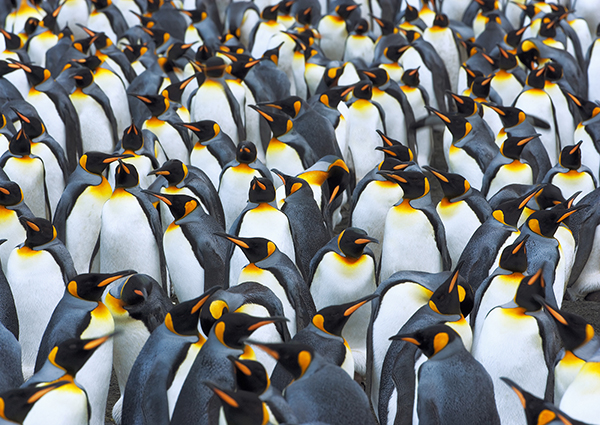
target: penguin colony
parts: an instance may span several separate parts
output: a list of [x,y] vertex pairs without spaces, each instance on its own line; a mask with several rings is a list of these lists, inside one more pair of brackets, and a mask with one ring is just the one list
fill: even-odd
[[441,0],[300,0],[231,2],[223,0],[8,0],[0,2],[0,345],[0,423],[103,425],[112,373],[121,393],[111,416],[119,425],[412,424],[600,424],[600,337],[584,318],[560,309],[563,299],[598,300],[600,293],[600,46],[600,10],[596,0],[547,1]]

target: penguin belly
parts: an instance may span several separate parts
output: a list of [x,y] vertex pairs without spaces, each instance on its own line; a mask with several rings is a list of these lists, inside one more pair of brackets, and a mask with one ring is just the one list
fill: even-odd
[[520,109],[528,115],[532,115],[546,121],[550,126],[549,130],[536,127],[536,131],[540,134],[540,139],[546,150],[551,164],[556,164],[558,160],[559,149],[556,137],[555,117],[551,99],[547,93],[540,89],[529,89],[521,94],[517,99],[514,106]]
[[32,63],[33,64],[38,66],[45,67],[46,63],[46,52],[58,42],[58,36],[54,34],[50,31],[45,31],[40,34],[30,39],[27,48],[27,52],[29,56]]
[[[328,306],[351,302],[373,293],[376,289],[375,271],[376,267],[375,263],[370,255],[362,255],[359,259],[346,258],[334,252],[329,252],[324,255],[315,272],[310,288],[317,311]],[[350,347],[354,361],[355,372],[364,377],[366,373],[366,347],[367,331],[371,315],[371,305],[367,303],[352,314],[342,331],[342,335]]]
[[204,293],[204,287],[205,275],[204,270],[195,255],[189,240],[185,236],[180,226],[173,224],[168,227],[164,235],[163,243],[166,260],[170,278],[175,292],[179,301],[182,302],[192,299]]
[[26,239],[26,233],[23,227],[19,221],[18,216],[16,212],[3,206],[0,206],[0,233],[7,241],[0,246],[0,260],[4,274],[6,275],[7,271],[8,259],[12,251],[15,247]]
[[[418,164],[422,165],[428,165],[432,154],[432,139],[431,128],[427,126],[420,128],[416,130],[416,155]],[[429,112],[425,108],[425,103],[421,91],[417,88],[403,86],[402,89],[405,94],[413,112],[415,121],[419,121],[427,116]],[[410,129],[406,129],[407,133]]]
[[520,282],[523,278],[523,275],[519,273],[513,273],[508,275],[500,274],[493,278],[486,289],[481,299],[475,320],[475,324],[473,328],[474,338],[476,341],[478,339],[486,317],[489,312],[496,307],[504,304],[513,300]]
[[35,404],[25,419],[22,425],[35,425],[39,424],[58,425],[84,425],[88,424],[88,402],[85,392],[74,383],[69,383],[51,391],[39,399]]
[[111,125],[104,111],[99,103],[90,96],[83,93],[80,89],[76,89],[70,96],[71,101],[77,112],[80,121],[83,152],[98,151],[106,153],[111,153],[114,149],[114,143],[112,138]]
[[247,204],[248,195],[248,191],[250,187],[250,183],[253,177],[262,177],[259,172],[246,165],[242,165],[235,167],[231,167],[222,174],[218,191],[223,207],[225,218],[226,228],[229,229],[237,217]]
[[495,73],[495,74],[491,82],[491,88],[495,90],[501,97],[504,106],[512,105],[514,101],[523,89],[523,87],[513,74],[501,69]]
[[567,227],[560,226],[555,233],[554,237],[558,242],[558,255],[559,259],[556,266],[553,286],[553,290],[557,305],[560,309],[567,288],[567,284],[569,279],[574,260],[576,247],[573,235]]
[[557,130],[560,140],[560,149],[572,145],[579,140],[575,141],[573,137],[575,128],[573,116],[570,111],[568,102],[560,87],[558,84],[546,82],[545,90],[551,98],[555,111]]
[[600,362],[590,362],[585,363],[585,364],[577,375],[575,379],[567,389],[560,402],[559,408],[574,419],[592,424],[599,423],[600,413],[600,407],[597,402],[600,395]]
[[212,120],[218,123],[224,133],[230,136],[236,147],[239,142],[237,127],[232,114],[230,105],[224,88],[220,83],[207,79],[198,90],[191,103],[190,113],[193,121]]
[[483,177],[483,172],[476,160],[472,157],[463,149],[459,148],[452,144],[449,150],[448,161],[449,171],[452,173],[456,173],[461,175],[469,182],[471,186],[478,190],[481,189]]
[[51,217],[46,204],[46,200],[44,174],[44,166],[41,160],[29,157],[19,158],[14,157],[8,159],[3,168],[9,179],[17,183],[22,190],[25,204],[29,207],[34,216],[49,219]]
[[[131,115],[129,109],[128,97],[125,86],[124,80],[109,70],[98,66],[94,72],[94,81],[106,95],[109,100],[117,125],[117,133],[120,137],[125,129],[131,124]],[[133,16],[137,21],[137,17],[130,13],[126,14]],[[136,24],[138,26],[139,20]]]
[[549,181],[560,189],[564,198],[568,199],[578,191],[582,192],[578,197],[580,199],[584,197],[596,188],[595,187],[592,177],[587,173],[574,170],[570,170],[565,173],[558,173]]
[[219,188],[219,177],[222,170],[221,166],[218,161],[210,152],[207,147],[197,142],[193,148],[190,157],[190,164],[201,169],[208,176],[215,188]]
[[26,247],[14,249],[9,258],[6,276],[11,288],[19,321],[19,339],[22,349],[22,355],[23,375],[25,380],[33,375],[38,350],[43,334],[55,308],[64,293],[65,285],[60,267],[50,253],[46,251],[36,251]]
[[443,264],[441,254],[437,247],[435,231],[427,216],[422,212],[411,207],[406,199],[403,203],[390,209],[386,218],[382,249],[380,280],[382,281],[388,278],[395,272],[405,270],[411,270],[435,273],[443,271]]
[[496,174],[491,181],[487,195],[487,199],[489,199],[504,187],[510,184],[514,184],[533,185],[533,173],[531,167],[516,160],[511,163],[502,166],[498,169]]
[[[385,223],[385,219],[389,210],[401,199],[404,193],[401,187],[394,182],[374,180],[367,185],[360,194],[360,196],[352,212],[351,220],[352,226],[360,228],[366,231],[369,236],[376,238],[379,242],[383,241],[384,231],[384,227],[380,223]],[[380,244],[372,244],[371,248],[378,263],[380,262],[382,246],[381,242]]]
[[345,42],[348,35],[344,19],[338,16],[330,15],[326,15],[320,20],[318,27],[318,32],[321,36],[320,46],[327,59],[341,61],[343,57]]
[[110,21],[104,13],[96,11],[94,11],[88,16],[88,21],[86,26],[91,29],[95,32],[102,32],[111,40],[113,44],[117,45],[118,38],[111,25]]
[[483,325],[479,339],[474,346],[472,351],[474,358],[482,364],[490,375],[493,381],[495,399],[502,424],[519,424],[526,423],[525,415],[518,398],[512,394],[512,389],[499,380],[501,376],[507,377],[516,382],[522,382],[527,385],[527,390],[543,400],[548,372],[544,358],[543,345],[536,319],[522,313],[522,309],[518,308],[510,309],[496,308],[489,313]]
[[406,125],[404,113],[399,103],[395,98],[380,90],[377,89],[373,91],[373,100],[381,105],[385,112],[385,120],[386,134],[387,136],[397,140],[406,140]]
[[154,133],[159,140],[160,144],[164,150],[169,159],[178,159],[185,163],[189,163],[189,152],[178,132],[170,124],[155,117],[152,117],[143,124],[142,129],[147,129]]
[[452,267],[455,267],[465,247],[473,234],[481,224],[476,214],[465,201],[449,202],[446,197],[435,207],[445,228],[447,246],[452,262]]
[[261,22],[257,30],[254,35],[251,56],[255,58],[260,58],[269,48],[269,42],[271,38],[275,36],[281,31],[285,31],[287,29],[284,26],[276,22],[270,21],[265,22]]
[[244,268],[240,274],[237,284],[252,281],[260,283],[268,288],[278,297],[282,304],[285,317],[289,319],[287,325],[291,338],[297,333],[296,325],[296,313],[289,300],[285,288],[280,283],[273,273],[267,270],[261,269],[253,264],[249,264]]
[[374,44],[372,39],[368,36],[355,34],[349,37],[346,41],[343,57],[343,62],[348,62],[354,59],[362,59],[367,64],[373,63],[374,51]]
[[595,143],[587,132],[582,124],[579,124],[575,131],[574,140],[581,140],[584,142],[580,145],[581,155],[581,163],[589,168],[597,181],[599,181],[600,173],[600,155],[595,147]]
[[[433,292],[417,283],[413,282],[404,282],[390,288],[383,296],[377,315],[372,324],[372,338],[373,364],[371,372],[372,387],[371,398],[374,406],[378,406],[379,398],[379,388],[381,380],[381,373],[385,358],[387,352],[391,343],[389,339],[391,336],[396,335],[399,331],[418,309],[427,304]],[[400,305],[397,300],[403,300]]]
[[433,46],[443,62],[447,71],[452,92],[456,92],[458,84],[458,71],[460,68],[460,61],[459,54],[452,30],[450,28],[430,27],[423,32],[423,39],[427,41]]
[[142,209],[136,197],[123,190],[116,193],[106,202],[102,210],[102,224],[100,238],[100,273],[111,273],[117,270],[133,269],[140,273],[144,273],[149,275],[159,282],[162,282],[160,263],[160,257],[156,241],[146,215]]
[[76,270],[80,273],[86,273],[89,271],[91,258],[100,232],[102,221],[101,217],[104,204],[110,197],[112,192],[109,183],[104,180],[99,186],[88,186],[76,200],[70,213],[66,221],[66,236],[65,245],[71,254]]
[[560,406],[561,400],[567,389],[575,379],[586,362],[578,357],[570,351],[565,351],[565,355],[563,357],[556,365],[554,371],[554,404]]
[[384,127],[377,107],[365,99],[359,99],[349,108],[348,121],[349,125],[348,142],[348,146],[353,158],[356,181],[360,181],[370,170],[383,160],[384,156],[382,152],[374,149],[381,144],[380,137],[377,135],[376,130],[383,131]]
[[65,181],[62,169],[61,168],[56,157],[48,147],[48,146],[42,143],[33,143],[31,146],[31,151],[33,155],[38,156],[42,160],[45,172],[44,179],[48,193],[48,199],[53,217],[58,203],[65,187]]
[[305,169],[302,163],[302,159],[297,151],[293,148],[273,137],[268,144],[265,156],[267,169],[277,169],[288,175],[297,175],[303,172]]
[[203,339],[201,342],[190,344],[188,348],[186,356],[179,366],[167,391],[167,396],[169,413],[169,417],[171,420],[175,407],[176,403],[184,383],[195,360],[204,342]]
[[588,259],[578,278],[569,289],[569,293],[573,299],[578,300],[582,299],[589,293],[600,290],[600,226],[597,226],[594,232],[593,244],[590,251]]
[[597,71],[600,70],[600,40],[596,40],[593,46],[591,51],[590,49],[589,61],[587,70],[588,88],[588,99],[596,99],[600,98],[600,82],[595,76],[597,75]]
[[66,131],[64,122],[58,113],[55,105],[49,97],[44,93],[32,88],[27,96],[26,101],[32,105],[36,110],[40,118],[43,122],[47,129],[48,134],[50,134],[63,149],[68,156],[66,141]]
[[414,48],[410,46],[403,54],[398,61],[403,68],[406,69],[419,68],[419,74],[421,86],[426,90],[430,97],[430,106],[436,109],[439,109],[438,100],[435,95],[433,80],[434,81],[433,74],[423,61],[418,51]]

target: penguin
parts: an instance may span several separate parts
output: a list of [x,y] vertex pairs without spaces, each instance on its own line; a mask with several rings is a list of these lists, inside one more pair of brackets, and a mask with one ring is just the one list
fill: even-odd
[[204,121],[176,124],[191,130],[198,140],[194,145],[190,154],[190,165],[197,167],[204,171],[211,181],[214,187],[218,189],[219,183],[219,176],[223,169],[227,164],[235,159],[236,149],[230,137],[222,131],[218,123],[211,120],[202,120]]
[[574,135],[574,140],[581,140],[584,142],[580,145],[582,164],[590,168],[597,182],[600,177],[600,161],[598,158],[599,147],[596,140],[598,140],[596,136],[597,132],[598,124],[596,124],[600,118],[596,118],[600,110],[597,104],[584,99],[569,93],[566,94],[578,108],[581,115],[581,119],[576,128]]
[[582,155],[581,148],[583,141],[579,141],[577,144],[566,146],[562,149],[559,158],[559,162],[544,176],[543,183],[550,183],[558,187],[565,198],[569,198],[578,191],[581,191],[580,196],[585,196],[597,188],[597,182],[591,170],[587,167],[583,165],[581,159]]
[[[296,258],[291,227],[287,216],[277,208],[275,187],[269,179],[254,177],[251,183],[248,194],[248,203],[228,231],[232,236],[253,237],[257,236],[266,238],[274,243],[281,252],[294,262]],[[239,250],[234,250],[235,244],[230,251],[234,251],[229,255],[230,281],[237,283],[237,277],[242,268],[247,264],[247,257]]]
[[98,32],[104,32],[111,40],[115,45],[120,37],[121,38],[127,30],[129,26],[120,10],[115,6],[111,0],[94,0],[92,2],[93,6],[86,25]]
[[[15,308],[11,293],[5,278],[2,278],[2,307],[5,308],[5,312],[0,323],[0,340],[3,345],[3,349],[0,358],[2,362],[2,367],[0,367],[0,376],[2,379],[0,387],[0,393],[16,388],[22,385],[24,381],[21,364],[21,347],[18,340],[18,325],[15,331],[12,329],[17,320]],[[10,323],[8,319],[12,315]]]
[[502,144],[498,153],[485,170],[482,183],[482,193],[488,200],[504,187],[510,184],[517,184],[532,185],[534,182],[534,172],[531,166],[525,161],[521,159],[521,154],[524,147],[530,141],[539,136],[539,134],[530,135],[527,137],[514,137],[508,132],[508,137]]
[[227,164],[222,171],[219,179],[220,181],[218,189],[225,215],[225,228],[230,228],[232,224],[240,213],[244,208],[246,200],[246,191],[254,177],[263,177],[271,179],[271,173],[257,157],[257,152],[256,145],[249,141],[244,141],[237,146],[236,151],[236,159]]
[[2,270],[6,275],[8,259],[13,248],[23,242],[26,237],[26,232],[19,220],[20,215],[29,218],[34,218],[34,216],[24,202],[23,193],[17,183],[9,181],[0,181],[0,215],[3,219],[0,222],[0,233],[6,240],[0,247],[0,262],[2,265]]
[[208,299],[220,287],[214,286],[205,293],[195,298],[177,304],[166,314],[164,322],[159,326],[152,333],[136,358],[128,377],[123,400],[123,410],[122,423],[133,425],[160,423],[167,423],[170,419],[183,382],[195,358],[206,340],[198,331],[198,322],[201,309]]
[[559,63],[551,61],[545,64],[545,79],[544,90],[551,98],[557,116],[564,117],[556,120],[558,137],[560,138],[559,150],[568,145],[574,144],[575,119],[580,117],[577,113],[577,108],[573,107],[569,97],[566,93],[573,91],[564,77],[563,67]]
[[98,338],[85,339],[71,338],[66,340],[55,346],[50,353],[43,368],[20,388],[39,388],[55,382],[65,382],[66,383],[44,394],[35,404],[28,414],[23,423],[33,423],[42,422],[52,424],[68,423],[81,425],[89,423],[90,407],[86,391],[74,378],[89,359],[106,341],[110,339],[112,335],[108,335]]
[[162,239],[162,233],[158,213],[148,198],[143,194],[139,184],[138,174],[135,166],[126,164],[120,160],[119,165],[116,170],[115,179],[116,185],[110,198],[104,204],[102,210],[100,232],[92,258],[94,265],[95,255],[99,256],[99,271],[103,273],[118,269],[132,267],[142,273],[147,273],[160,282],[162,286],[166,288],[166,271]]
[[[550,320],[541,310],[542,306],[533,296],[537,295],[544,298],[545,284],[541,268],[535,274],[522,278],[513,301],[492,309],[485,318],[479,339],[474,341],[472,353],[474,358],[484,366],[492,378],[494,385],[495,400],[501,420],[508,421],[522,421],[523,413],[516,406],[516,400],[508,396],[508,388],[500,384],[500,377],[512,377],[527,382],[528,388],[540,398],[546,398],[553,390],[553,386],[547,384],[551,377],[554,361],[559,350],[558,336]],[[510,355],[499,355],[498,347],[509,348]]]
[[366,20],[361,18],[349,33],[345,43],[344,51],[342,59],[343,62],[356,61],[360,61],[366,65],[372,64],[374,57],[374,52],[375,42],[369,30],[369,24]]
[[72,254],[75,269],[83,274],[89,272],[92,255],[101,228],[101,213],[104,203],[110,198],[112,191],[108,181],[102,174],[109,164],[123,158],[123,156],[115,156],[99,152],[87,152],[80,158],[78,166],[70,176],[65,189],[58,203],[53,222],[57,232],[57,236]]
[[31,140],[22,129],[11,138],[9,145],[9,150],[0,157],[0,164],[7,178],[17,183],[20,187],[22,191],[24,200],[35,216],[46,218],[51,218],[52,213],[48,196],[48,189],[46,185],[44,164],[42,159],[31,153]]
[[106,63],[121,79],[126,88],[136,78],[136,74],[124,53],[115,46],[109,38],[103,32],[95,32],[86,27],[80,26],[88,36],[92,37],[96,51],[95,55],[100,58],[102,62]]
[[43,396],[60,387],[71,383],[67,380],[61,380],[45,384],[40,386],[14,387],[0,393],[0,398],[1,402],[5,407],[0,415],[3,423],[22,423],[35,406],[36,402],[40,400]]
[[260,400],[258,396],[252,392],[240,390],[235,391],[223,389],[212,383],[205,383],[214,393],[220,399],[222,407],[222,413],[227,423],[246,423],[250,425],[258,425],[270,422],[271,417],[266,403]]
[[[286,388],[284,396],[300,423],[321,422],[333,424],[349,423],[376,424],[377,421],[370,408],[368,398],[358,383],[354,382],[340,367],[329,362],[317,353],[308,345],[291,343],[287,344],[267,344],[253,343],[274,357],[292,374],[294,381]],[[333,395],[338,403],[323,405],[322,401]]]
[[256,58],[261,57],[265,51],[269,48],[269,40],[278,33],[287,29],[283,24],[278,22],[278,15],[279,3],[266,6],[260,14],[261,19],[252,30],[247,45],[251,55]]
[[[204,211],[211,215],[220,226],[224,229],[225,225],[225,220],[222,206],[217,191],[206,174],[202,170],[195,167],[188,167],[179,160],[174,159],[165,162],[162,166],[151,171],[149,174],[157,176],[156,180],[149,186],[148,190],[164,193],[175,194],[185,194],[194,198],[199,202]],[[160,210],[162,223],[165,230],[174,219],[167,209],[161,208]]]
[[344,46],[351,27],[349,21],[353,12],[360,6],[355,4],[342,4],[336,5],[333,13],[324,15],[318,23],[317,30],[321,37],[320,46],[325,56],[331,60],[342,60],[344,51]]
[[490,217],[492,210],[482,194],[476,189],[472,188],[467,180],[458,174],[441,172],[430,167],[424,167],[437,179],[443,192],[443,197],[437,205],[436,210],[444,226],[448,251],[454,268],[457,264],[461,254],[474,232]]
[[458,73],[460,66],[460,52],[457,43],[455,33],[449,26],[450,23],[447,15],[443,14],[436,14],[432,25],[423,32],[423,39],[432,45],[435,50],[438,54],[444,65],[447,72],[451,90],[456,92],[458,81]]
[[79,117],[81,129],[82,145],[82,152],[94,151],[109,152],[113,151],[118,141],[117,125],[115,117],[108,98],[105,94],[94,81],[94,77],[92,71],[85,67],[78,68],[72,77],[75,82],[75,89],[68,95]]
[[[493,385],[491,377],[480,363],[476,361],[466,349],[457,332],[447,325],[434,325],[412,333],[401,333],[392,338],[415,344],[428,358],[419,368],[418,373],[417,396],[417,412],[420,423],[426,423],[453,424],[458,422],[500,424],[500,419],[495,405]],[[464,410],[464,403],[472,400],[471,408]]]
[[114,421],[120,423],[122,411],[123,398],[128,377],[138,355],[152,332],[164,322],[166,315],[173,306],[171,302],[156,280],[146,274],[134,274],[122,280],[114,282],[107,287],[102,298],[102,302],[109,310],[114,320],[115,332],[113,343],[113,366],[119,387],[120,397],[113,407],[112,414]]
[[253,350],[242,342],[242,338],[247,338],[254,330],[269,324],[282,321],[282,318],[274,317],[255,317],[242,313],[229,313],[224,315],[214,324],[206,341],[193,363],[184,382],[177,400],[171,421],[175,425],[197,420],[207,424],[218,424],[218,413],[213,392],[204,385],[203,381],[218,382],[224,388],[233,389],[235,377],[233,367],[227,357],[228,355],[243,356],[242,358],[252,358]]
[[[23,376],[27,379],[33,374],[37,353],[44,330],[50,320],[52,312],[60,300],[66,285],[76,274],[69,252],[56,236],[56,231],[50,222],[42,218],[28,218],[22,215],[19,220],[26,231],[26,239],[22,244],[14,248],[9,257],[6,269],[6,277],[10,285],[19,319],[19,339],[22,349],[22,356]],[[40,278],[46,282],[43,290],[39,290],[39,282]]]
[[502,99],[502,105],[507,106],[511,105],[522,90],[526,79],[523,69],[519,67],[516,55],[498,45],[498,68],[495,72],[490,85],[490,89],[494,89]]
[[[186,301],[195,298],[213,286],[226,288],[228,284],[228,278],[227,259],[228,247],[226,243],[214,237],[218,232],[222,232],[223,228],[213,217],[205,213],[197,200],[184,194],[166,194],[155,192],[145,191],[145,193],[161,201],[167,205],[174,219],[165,232],[162,243],[171,283],[179,300]],[[192,282],[189,276],[196,276]]]
[[310,271],[310,262],[319,249],[327,244],[331,236],[324,223],[322,214],[318,206],[314,200],[313,194],[307,182],[302,179],[286,175],[277,170],[272,170],[279,176],[283,182],[286,196],[281,210],[288,218],[290,225],[294,242],[294,246],[296,257],[295,262],[304,278],[308,278]]
[[294,336],[296,332],[306,327],[316,310],[309,288],[292,261],[278,249],[274,243],[264,238],[255,237],[251,238],[237,237],[227,234],[220,233],[216,234],[226,239],[238,246],[250,262],[241,271],[237,280],[234,276],[230,276],[230,287],[248,281],[258,282],[272,290],[281,301],[285,315],[290,321],[288,328],[290,336]]
[[[57,305],[47,326],[41,341],[37,356],[35,371],[38,372],[44,364],[53,347],[63,341],[72,338],[87,339],[100,337],[112,334],[114,330],[114,322],[108,309],[101,301],[102,295],[107,285],[122,278],[135,273],[134,271],[122,271],[110,274],[84,274],[76,276],[67,286],[63,296]],[[91,417],[90,422],[99,425],[104,423],[104,417],[112,367],[112,340],[108,340],[99,348],[92,355],[78,373],[77,381],[86,391],[91,407]]]
[[[451,260],[448,252],[443,224],[431,200],[429,180],[423,173],[411,171],[383,171],[378,172],[389,180],[401,186],[404,192],[403,198],[392,207],[387,213],[382,244],[382,253],[380,271],[380,281],[388,278],[395,272],[402,270],[410,270],[434,272],[439,272],[450,268]],[[422,262],[424,258],[428,258],[426,262]]]
[[[347,303],[373,293],[377,287],[376,262],[372,251],[365,249],[368,243],[379,243],[376,239],[369,237],[363,229],[350,227],[343,230],[338,237],[333,238],[327,245],[319,250],[312,259],[308,281],[312,297],[318,310],[331,305]],[[364,377],[366,373],[366,336],[369,320],[371,315],[370,308],[363,308],[353,315],[345,326],[342,335],[351,348],[357,373]]]

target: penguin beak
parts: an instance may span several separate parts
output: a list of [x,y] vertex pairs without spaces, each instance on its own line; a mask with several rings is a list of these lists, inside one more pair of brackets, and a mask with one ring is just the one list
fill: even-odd
[[259,328],[273,323],[280,322],[286,322],[290,320],[285,317],[273,316],[275,317],[265,318],[247,327],[249,331],[254,331]]
[[411,333],[407,334],[398,334],[390,337],[389,340],[400,340],[408,342],[413,344],[417,346],[421,346],[421,342],[415,338],[415,335]]
[[439,180],[446,183],[449,183],[449,180],[442,174],[431,167],[429,166],[424,166],[423,168],[430,172]]
[[222,402],[234,408],[238,408],[239,404],[234,397],[228,394],[225,390],[221,389],[214,384],[206,381],[202,383],[209,387],[218,397]]
[[352,306],[348,308],[344,311],[343,315],[347,317],[354,313],[357,309],[361,307],[368,302],[374,299],[379,297],[379,294],[372,294],[368,296],[363,298],[356,303]]
[[269,122],[273,122],[274,120],[274,118],[272,116],[260,109],[258,105],[247,105],[251,108],[257,112],[264,118]]
[[35,231],[35,232],[39,232],[40,230],[39,226],[36,225],[36,224],[25,217],[24,216],[20,216],[22,217],[19,217],[19,220],[24,227],[26,226]]
[[67,384],[71,382],[67,380],[61,380],[45,385],[38,391],[28,398],[27,403],[32,405],[45,395],[53,390]]
[[257,341],[252,340],[250,339],[246,339],[244,344],[250,344],[250,345],[258,347],[276,360],[280,360],[280,356],[278,352],[263,344]]
[[521,140],[517,143],[517,146],[522,146],[526,144],[537,137],[541,136],[539,135],[541,134],[536,134],[532,136],[530,136]]
[[152,170],[147,174],[148,176],[153,175],[168,175],[172,174],[169,172],[171,171],[165,170],[162,167]]
[[248,249],[250,248],[248,244],[242,240],[239,239],[234,236],[224,233],[219,232],[215,232],[214,235],[224,238],[244,249]]
[[137,273],[137,271],[131,270],[124,270],[126,271],[119,272],[115,275],[101,281],[97,286],[100,287],[104,287],[117,280],[127,276],[132,275]]
[[16,114],[19,120],[23,122],[28,124],[31,122],[29,118],[22,114],[17,110],[15,108],[11,107],[11,108],[15,114]]
[[124,155],[110,156],[104,159],[102,162],[106,164],[109,164],[115,161],[117,161],[123,159],[134,157],[134,155],[130,154],[126,154]]
[[355,242],[355,243],[360,245],[362,244],[375,243],[379,244],[379,241],[376,239],[372,237],[367,236],[365,237],[356,239]]
[[172,205],[172,202],[167,198],[161,194],[147,190],[142,190],[142,192],[155,197],[169,206]]
[[89,351],[95,349],[101,345],[109,339],[114,335],[114,333],[98,338],[94,339],[84,345],[84,349]]

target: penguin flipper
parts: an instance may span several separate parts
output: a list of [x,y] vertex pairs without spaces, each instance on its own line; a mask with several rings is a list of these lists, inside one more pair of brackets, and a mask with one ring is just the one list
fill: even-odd
[[203,204],[207,207],[209,213],[225,231],[225,216],[223,210],[222,204],[217,191],[209,177],[204,172],[198,168],[191,165],[187,168],[195,174],[195,178],[191,178],[188,176],[185,180],[185,185],[202,200]]
[[70,173],[68,163],[63,148],[52,138],[48,137],[36,142],[45,144],[49,148],[56,159],[63,173],[64,181],[66,182],[68,178]]
[[241,115],[241,107],[238,102],[228,85],[224,82],[223,87],[226,94],[230,109],[235,123],[236,123],[238,135],[238,139],[240,142],[246,140],[246,132]]
[[92,86],[85,90],[86,94],[92,97],[102,108],[109,122],[111,128],[111,132],[113,143],[113,148],[118,143],[119,137],[117,131],[117,124],[111,104],[109,98],[101,90],[97,85],[94,88],[92,84]]
[[451,270],[452,262],[447,246],[445,230],[443,223],[439,217],[435,209],[424,208],[421,209],[428,218],[431,223],[435,233],[436,244],[442,258],[443,268],[444,272],[445,271]]
[[66,154],[70,169],[73,170],[77,164],[77,158],[83,154],[82,149],[82,141],[79,117],[72,103],[64,89],[57,82],[56,87],[60,87],[61,93],[59,98],[59,95],[51,91],[45,92],[54,104],[60,117],[64,123],[66,131],[65,132]]
[[531,314],[536,318],[540,335],[541,336],[545,362],[548,369],[548,374],[547,385],[545,391],[545,400],[552,403],[554,394],[554,365],[558,354],[562,347],[562,343],[552,319],[544,312],[540,310]]
[[60,267],[62,272],[65,286],[78,274],[75,268],[71,255],[65,246],[60,240],[55,239],[49,243],[44,246],[44,250],[49,252],[55,260]]
[[585,219],[584,219],[579,228],[576,253],[567,287],[571,287],[578,279],[588,260],[593,247],[598,219],[595,215],[591,214]]
[[53,219],[53,225],[55,226],[57,233],[57,237],[64,243],[66,243],[66,222],[78,198],[88,186],[88,184],[84,182],[78,183],[74,182],[67,185],[57,205]]

